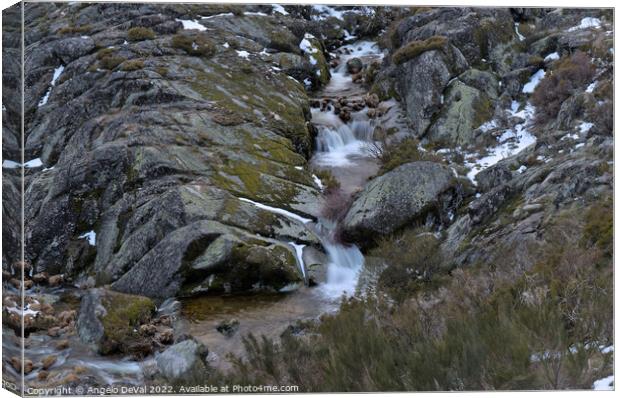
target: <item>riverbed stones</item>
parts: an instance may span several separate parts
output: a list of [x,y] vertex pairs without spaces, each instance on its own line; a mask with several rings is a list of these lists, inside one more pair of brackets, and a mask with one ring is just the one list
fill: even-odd
[[369,243],[374,239],[392,233],[405,226],[410,226],[419,221],[424,222],[426,217],[429,213],[436,213],[440,220],[446,220],[449,210],[459,198],[459,184],[452,171],[449,167],[438,163],[423,161],[405,164],[389,172],[370,181],[354,200],[341,225],[343,235],[347,240],[360,243]]

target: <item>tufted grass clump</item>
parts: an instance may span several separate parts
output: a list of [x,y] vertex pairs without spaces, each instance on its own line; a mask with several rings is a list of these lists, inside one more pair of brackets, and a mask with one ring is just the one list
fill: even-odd
[[199,35],[194,36],[190,36],[182,34],[177,34],[172,37],[171,43],[172,47],[181,49],[191,55],[208,57],[214,55],[216,51],[215,45],[204,37]]
[[116,55],[108,55],[103,57],[99,60],[99,64],[100,68],[110,70],[112,70],[125,61],[126,59],[120,56]]
[[121,64],[121,70],[126,71],[134,71],[139,70],[144,68],[144,62],[141,60],[133,59],[135,60],[130,60],[126,61]]
[[82,34],[90,32],[92,28],[90,24],[87,24],[78,26],[73,25],[67,26],[60,29],[59,29],[58,33],[61,34]]
[[151,40],[155,38],[155,34],[153,30],[149,28],[143,27],[133,27],[128,30],[127,35],[128,40],[132,41],[136,41]]
[[447,37],[441,36],[433,36],[425,40],[408,42],[405,46],[400,48],[393,54],[392,59],[396,65],[400,65],[417,57],[423,53],[432,50],[436,50],[444,48],[448,41]]

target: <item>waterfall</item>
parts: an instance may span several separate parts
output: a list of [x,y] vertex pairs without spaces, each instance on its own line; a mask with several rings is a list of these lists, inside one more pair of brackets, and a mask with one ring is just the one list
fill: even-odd
[[364,258],[358,247],[354,245],[346,246],[334,243],[324,243],[323,245],[328,255],[329,259],[326,278],[326,282],[321,287],[322,292],[329,298],[337,299],[344,294],[348,296],[354,294],[357,284],[359,274],[364,263]]
[[[312,108],[312,122],[317,128],[316,146],[317,150],[312,161],[322,168],[340,172],[333,175],[342,179],[351,177],[351,172],[358,172],[363,166],[360,159],[369,157],[368,147],[373,141],[374,122],[367,117],[365,110],[351,113],[351,120],[345,123],[335,114],[333,106],[329,105],[326,109]],[[355,293],[360,273],[364,263],[363,255],[357,246],[339,244],[333,235],[337,225],[327,220],[322,220],[317,227],[317,234],[322,237],[322,244],[328,256],[326,280],[318,289],[329,299],[338,299],[344,294],[349,296]],[[360,95],[346,71],[346,61],[354,57],[369,57],[380,60],[383,56],[376,43],[363,41],[342,47],[341,65],[331,69],[331,81],[324,90],[324,94],[349,95]],[[340,181],[341,185],[346,181]]]

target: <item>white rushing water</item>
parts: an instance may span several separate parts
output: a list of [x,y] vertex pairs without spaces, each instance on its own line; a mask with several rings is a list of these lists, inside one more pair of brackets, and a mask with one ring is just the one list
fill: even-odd
[[321,292],[330,299],[338,299],[343,295],[350,296],[355,293],[360,272],[364,263],[364,258],[358,247],[354,245],[346,246],[335,243],[324,243],[323,245],[328,255],[329,259],[326,278],[326,282],[320,286]]
[[[330,170],[335,177],[343,179],[365,166],[359,160],[370,158],[368,149],[373,140],[374,122],[367,117],[365,110],[351,114],[351,120],[345,123],[335,113],[331,105],[323,109],[312,108],[312,121],[319,131],[316,140],[316,152],[311,162],[324,169]],[[322,243],[328,257],[328,263],[325,282],[319,288],[320,292],[330,300],[337,300],[343,295],[350,296],[355,293],[360,273],[364,263],[364,257],[357,246],[338,243],[333,236],[336,224],[322,219],[317,232],[324,237]],[[383,55],[375,42],[362,41],[341,47],[337,51],[341,54],[339,66],[330,69],[331,79],[323,91],[324,95],[359,95],[359,89],[352,81],[351,75],[346,71],[346,62],[355,57],[363,59],[364,63],[382,59]],[[340,179],[341,187],[346,181]]]

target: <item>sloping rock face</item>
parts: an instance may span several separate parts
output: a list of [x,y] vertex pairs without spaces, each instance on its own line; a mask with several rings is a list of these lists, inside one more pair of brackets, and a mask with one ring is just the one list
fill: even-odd
[[20,7],[15,6],[3,9],[2,81],[3,85],[2,112],[2,156],[3,160],[2,171],[2,214],[3,218],[2,227],[2,260],[3,266],[11,264],[20,259],[21,225],[21,170],[14,163],[9,168],[5,160],[16,160],[20,163],[21,155],[21,112],[22,86],[21,73],[22,67],[21,58],[21,41],[22,31]]
[[279,58],[301,56],[300,44],[305,32],[293,32],[285,27],[292,24],[291,17],[271,12],[271,6],[251,7],[231,14],[228,8],[202,5],[91,4],[27,4],[26,11],[27,36],[26,41],[26,160],[41,159],[28,172],[26,180],[26,256],[38,272],[63,272],[77,280],[88,277],[122,291],[154,297],[259,288],[275,289],[302,280],[292,247],[281,242],[295,241],[320,248],[318,239],[300,221],[257,207],[258,203],[314,218],[320,205],[319,192],[306,166],[313,140],[308,99],[303,84],[276,66]]
[[423,161],[403,165],[383,175],[372,180],[356,198],[342,222],[343,235],[348,239],[359,242],[374,236],[387,235],[407,225],[411,226],[416,221],[426,222],[425,217],[436,214],[442,222],[448,220],[450,214],[459,204],[460,188],[458,182],[450,168],[438,163]]
[[449,44],[444,50],[434,50],[425,52],[419,56],[398,66],[397,71],[396,89],[404,102],[407,114],[411,122],[414,134],[421,136],[430,125],[434,115],[439,111],[442,103],[442,93],[444,88],[450,80],[464,71],[468,65],[466,60],[458,49]]

